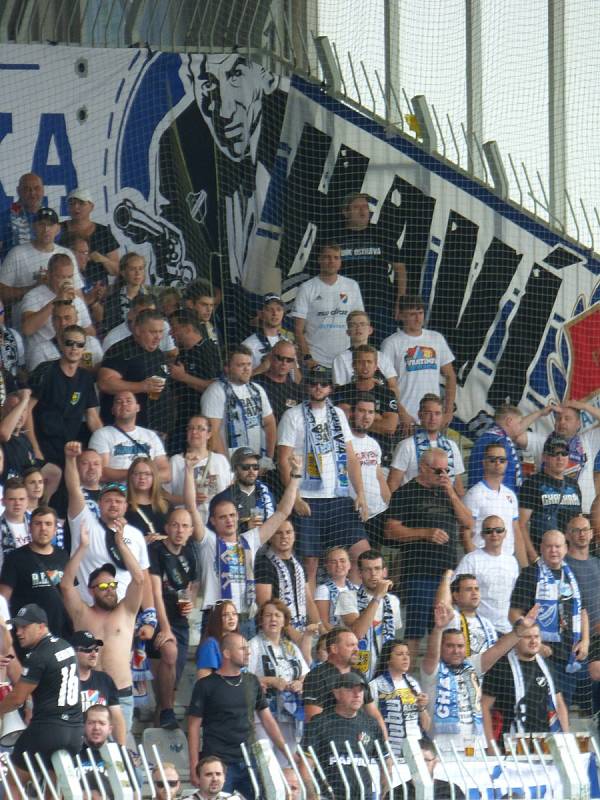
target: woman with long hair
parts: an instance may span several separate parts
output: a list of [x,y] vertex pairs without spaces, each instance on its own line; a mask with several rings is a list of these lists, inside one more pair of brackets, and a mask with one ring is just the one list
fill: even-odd
[[128,252],[119,260],[119,278],[112,291],[107,298],[104,317],[104,330],[109,331],[114,327],[126,321],[133,299],[140,294],[147,294],[146,281],[146,265],[144,257],[134,252]]
[[[290,749],[294,751],[301,736],[303,716],[302,692],[304,679],[309,670],[308,666],[299,648],[285,634],[285,630],[291,623],[291,614],[285,603],[279,599],[271,599],[261,606],[257,615],[258,635],[250,640],[250,654],[248,670],[257,676],[266,693],[269,706]],[[257,715],[255,717],[257,738],[268,738]],[[287,758],[282,754],[277,757],[283,767],[287,764]]]
[[197,678],[201,679],[209,675],[221,666],[221,655],[220,644],[223,636],[228,633],[239,632],[239,616],[234,603],[230,600],[224,600],[216,603],[208,613],[203,634],[196,653]]
[[163,495],[158,471],[152,459],[147,456],[141,456],[134,459],[128,470],[127,477],[127,494],[128,506],[125,516],[127,522],[142,531],[148,544],[163,535],[169,508],[169,504]]
[[390,745],[398,758],[402,755],[402,748],[407,735],[423,738],[430,726],[430,718],[427,710],[428,696],[422,692],[419,683],[409,674],[410,666],[410,653],[407,645],[402,639],[392,639],[383,644],[374,676],[369,685],[373,699],[380,711],[388,729]]

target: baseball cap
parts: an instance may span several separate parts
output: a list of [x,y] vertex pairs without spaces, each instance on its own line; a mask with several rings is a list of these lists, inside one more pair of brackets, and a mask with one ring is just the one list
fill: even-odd
[[74,632],[70,640],[73,647],[80,648],[90,648],[96,646],[96,645],[101,646],[104,644],[103,640],[96,638],[89,630],[81,630]]
[[48,207],[41,207],[35,215],[34,222],[47,222],[51,224],[58,224],[59,221],[57,213],[52,209]]
[[110,563],[106,563],[92,571],[89,576],[87,584],[89,588],[98,576],[100,574],[103,572],[107,572],[116,578],[116,566],[112,563],[108,562]]
[[306,377],[306,383],[309,385],[319,383],[326,385],[331,385],[333,381],[331,368],[322,367],[315,367],[309,371]]
[[99,499],[107,493],[111,492],[115,492],[119,493],[124,497],[126,497],[126,491],[125,487],[121,484],[117,483],[109,483],[102,488],[99,494],[98,499]]
[[562,450],[568,453],[569,449],[569,443],[567,439],[555,433],[549,435],[544,444],[543,453],[552,455],[556,453],[556,451]]
[[263,298],[263,306],[267,305],[267,304],[272,302],[276,302],[283,306],[285,305],[280,296],[274,293],[266,293]]
[[67,195],[67,201],[73,199],[78,200],[82,202],[88,202],[93,203],[92,195],[89,190],[82,188],[78,187],[73,190]]
[[240,447],[234,451],[231,457],[231,467],[234,468],[246,458],[253,458],[260,461],[260,457],[251,447]]
[[357,686],[364,686],[365,685],[362,677],[355,672],[349,671],[351,672],[340,674],[332,688],[353,688]]
[[16,627],[29,625],[35,623],[48,625],[48,620],[47,615],[43,608],[36,604],[27,604],[19,609],[16,616],[7,621],[11,624]]

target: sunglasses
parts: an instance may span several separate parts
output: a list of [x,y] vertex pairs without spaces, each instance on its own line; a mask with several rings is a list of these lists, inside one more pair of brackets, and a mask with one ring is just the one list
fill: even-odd
[[98,589],[101,591],[105,591],[109,589],[116,589],[118,585],[118,581],[114,580],[115,581],[102,582],[95,585],[90,588],[94,589]]
[[288,357],[282,356],[278,354],[274,354],[274,358],[279,361],[285,363],[294,363],[296,359],[293,357]]
[[451,473],[450,472],[450,468],[446,467],[447,468],[439,468],[431,467],[432,471],[438,476]]
[[[176,779],[171,779],[173,780],[167,780],[167,782],[166,782],[170,788],[174,788],[178,786],[180,780]],[[165,784],[166,783],[161,780],[155,780],[154,783],[157,788],[165,788]]]
[[488,456],[484,458],[487,462],[504,464],[508,460],[506,456]]
[[251,470],[258,471],[260,468],[258,464],[239,464],[238,467],[244,471],[249,471]]
[[490,527],[488,528],[482,528],[481,532],[483,536],[484,535],[490,535],[494,533],[500,534],[506,531],[505,527]]
[[551,450],[546,452],[546,455],[553,457],[565,457],[569,455],[568,451],[563,449],[558,449],[560,450]]
[[323,387],[328,387],[331,385],[330,382],[323,380],[309,380],[308,382],[308,386],[310,387],[314,387],[318,386]]
[[75,347],[79,349],[83,349],[85,346],[85,342],[77,341],[69,339],[67,339],[64,343],[66,347]]
[[93,645],[95,646],[83,647],[78,647],[77,650],[78,652],[88,654],[97,653],[100,651],[100,647],[97,645]]

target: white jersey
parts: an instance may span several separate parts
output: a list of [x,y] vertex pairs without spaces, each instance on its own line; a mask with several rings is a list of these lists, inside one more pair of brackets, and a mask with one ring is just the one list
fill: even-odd
[[[417,476],[418,472],[418,462],[416,445],[414,437],[411,436],[400,441],[396,447],[392,456],[391,467],[404,472],[403,479],[401,485],[404,485]],[[458,446],[453,440],[448,438],[453,457],[451,467],[449,462],[451,479],[455,481],[457,476],[463,474],[465,470],[461,452]],[[435,447],[436,443],[432,441],[431,446]]]
[[[120,341],[129,337],[133,334],[126,320],[110,330],[106,335],[102,344],[104,354],[113,345]],[[158,348],[163,352],[170,352],[177,348],[171,333],[171,329],[169,323],[165,319],[164,324],[164,331]]]
[[[247,585],[244,559],[250,558],[253,564],[257,552],[261,545],[259,528],[254,528],[242,534],[238,537],[244,540],[243,556],[240,560],[240,547],[236,541],[227,544],[227,549],[223,557],[228,566],[228,580],[231,592],[231,599],[239,613],[249,613],[255,609],[248,608],[246,592]],[[203,609],[211,608],[218,600],[223,599],[223,595],[219,578],[216,567],[217,553],[217,536],[213,530],[206,528],[204,538],[195,546],[199,549],[200,579],[200,584],[203,588]]]
[[420,335],[416,336],[409,335],[400,330],[385,339],[382,344],[381,349],[392,361],[397,372],[399,392],[402,404],[409,414],[417,421],[420,400],[426,393],[440,394],[441,368],[453,362],[454,357],[444,337],[436,331],[423,329]]
[[476,576],[480,590],[480,603],[479,610],[493,625],[496,630],[506,634],[512,630],[512,626],[508,619],[511,594],[520,571],[518,563],[514,556],[506,554],[492,555],[479,548],[464,555],[455,571],[455,575],[466,574],[471,574]]
[[332,367],[335,356],[348,348],[350,343],[347,331],[346,318],[351,311],[364,309],[360,287],[356,281],[339,275],[333,285],[326,284],[318,276],[306,281],[299,287],[291,316],[305,320],[305,338],[310,348],[310,353],[313,359],[323,366]]
[[15,246],[10,250],[0,267],[0,282],[8,286],[20,288],[34,285],[38,279],[40,271],[47,269],[48,261],[53,255],[61,253],[67,255],[73,263],[73,284],[76,289],[82,289],[83,283],[74,255],[70,250],[55,243],[49,252],[39,250],[30,243]]
[[[255,369],[259,366],[265,357],[268,356],[272,349],[278,341],[289,341],[288,337],[280,333],[273,336],[265,336],[261,337],[255,333],[244,340],[242,344],[250,349],[252,356],[252,368]],[[266,342],[268,342],[269,347],[266,346]]]
[[509,555],[513,555],[515,551],[514,523],[518,518],[519,507],[517,497],[511,489],[502,484],[499,490],[492,489],[483,479],[469,489],[463,498],[463,502],[471,512],[475,523],[473,531],[473,542],[476,547],[483,547],[485,543],[481,534],[482,523],[485,518],[492,515],[497,516],[503,521],[506,529],[506,535],[502,547],[502,553]]
[[[339,354],[334,358],[332,370],[334,385],[345,385],[351,382],[354,378],[353,359],[353,351],[350,349]],[[386,380],[397,377],[396,370],[390,358],[379,350],[377,353],[377,367]]]
[[[388,505],[381,496],[381,489],[377,473],[381,465],[381,449],[377,441],[369,435],[359,436],[353,433],[352,445],[360,465],[363,484],[370,518],[374,517],[387,509]],[[352,498],[356,499],[356,493],[353,486],[350,486],[350,494]]]
[[[57,360],[62,356],[56,344],[54,339],[51,340],[45,340],[32,343],[27,352],[27,368],[31,373],[40,363]],[[92,336],[86,336],[85,346],[82,359],[81,366],[86,368],[98,366],[102,360],[103,356],[102,346],[97,338]]]
[[109,457],[108,466],[114,469],[127,469],[136,458],[147,455],[152,459],[166,454],[161,440],[153,430],[141,427],[136,427],[130,431],[127,431],[127,435],[113,426],[105,426],[95,431],[90,438],[88,447],[102,455],[108,453]]
[[[238,447],[247,446],[253,449],[256,453],[261,454],[264,449],[264,441],[263,420],[273,414],[269,400],[262,386],[256,383],[231,385],[234,393],[240,402],[242,409],[241,413],[238,405],[235,412],[238,418],[242,412],[246,423],[247,441],[228,442],[226,415],[226,394],[225,389],[221,381],[215,381],[209,385],[202,395],[201,400],[202,415],[208,418],[222,420],[221,427],[221,435],[229,450],[230,456]],[[236,429],[243,428],[242,421],[238,419]],[[258,392],[259,401],[255,400]]]
[[[332,438],[332,433],[327,423],[327,415],[326,406],[311,409],[315,419],[313,434],[321,448],[319,471],[323,486],[319,489],[300,489],[301,496],[307,498],[332,498],[336,496],[336,483],[337,473]],[[277,437],[277,444],[290,447],[303,454],[304,463],[306,464],[305,442],[304,405],[299,405],[289,409],[283,414],[279,423]],[[345,443],[352,442],[352,435],[345,413],[339,408],[335,407],[334,412],[338,417]]]

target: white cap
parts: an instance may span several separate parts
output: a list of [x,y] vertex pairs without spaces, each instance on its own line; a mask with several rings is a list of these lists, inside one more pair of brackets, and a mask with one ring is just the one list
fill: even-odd
[[89,190],[78,187],[70,192],[67,196],[67,200],[75,199],[84,202],[88,202],[93,203],[93,199]]

